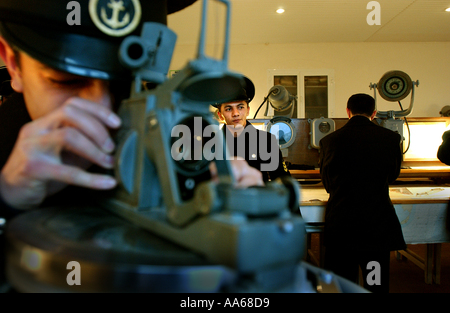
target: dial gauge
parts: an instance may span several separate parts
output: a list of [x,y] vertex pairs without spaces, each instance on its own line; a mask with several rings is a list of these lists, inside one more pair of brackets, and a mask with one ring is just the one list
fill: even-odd
[[377,87],[380,93],[381,97],[388,101],[399,101],[403,99],[408,96],[412,88],[412,81],[409,76],[405,73],[400,71],[390,71],[385,74],[380,80]]

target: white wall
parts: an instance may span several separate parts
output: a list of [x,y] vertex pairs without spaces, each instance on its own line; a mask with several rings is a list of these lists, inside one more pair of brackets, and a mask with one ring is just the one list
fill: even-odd
[[[361,92],[373,95],[373,91],[369,89],[369,84],[378,82],[384,73],[391,70],[400,70],[406,72],[413,81],[419,80],[420,84],[416,91],[413,113],[410,117],[432,117],[439,116],[439,112],[443,106],[450,105],[450,42],[439,43],[324,43],[269,45],[231,45],[230,50],[229,68],[234,71],[240,72],[248,76],[254,83],[256,87],[256,95],[251,104],[250,117],[254,114],[268,92],[267,77],[269,69],[335,69],[335,118],[346,118],[345,109],[347,100],[352,94]],[[183,68],[187,62],[196,56],[197,46],[177,45],[175,50],[170,69],[175,70]],[[399,110],[399,104],[385,101],[378,95],[378,109],[382,111],[393,110]],[[411,96],[402,101],[403,108],[409,107]],[[257,116],[262,118],[264,107]]]
[[[413,81],[419,80],[420,84],[416,91],[413,113],[410,117],[432,117],[439,116],[439,112],[443,106],[450,105],[450,64],[448,60],[450,53],[450,42],[442,43],[298,43],[278,45],[230,45],[230,55],[229,68],[247,75],[254,83],[256,87],[256,95],[252,102],[250,116],[253,116],[257,108],[262,102],[268,91],[267,82],[268,69],[335,69],[335,100],[336,118],[346,118],[345,109],[347,100],[353,93],[367,93],[373,96],[373,92],[369,87],[369,83],[377,83],[384,73],[393,70],[400,70],[406,72]],[[197,47],[178,45],[175,50],[170,69],[179,69],[184,67],[188,60],[194,58]],[[400,110],[398,103],[385,101],[378,95],[378,109],[382,111],[393,110]],[[402,100],[403,108],[409,107],[411,97]],[[262,117],[264,109],[261,109],[257,117]]]

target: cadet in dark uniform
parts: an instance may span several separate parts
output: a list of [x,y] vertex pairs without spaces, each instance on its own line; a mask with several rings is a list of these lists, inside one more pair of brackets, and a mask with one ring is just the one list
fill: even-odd
[[[395,181],[400,173],[402,158],[400,134],[374,124],[372,120],[376,114],[374,98],[365,94],[356,94],[348,99],[347,112],[350,120],[341,128],[323,138],[320,142],[320,171],[324,187],[330,195],[326,209],[324,236],[325,251],[325,267],[339,275],[357,283],[359,266],[361,267],[366,288],[372,291],[381,291],[385,292],[389,290],[389,273],[390,251],[401,250],[406,248],[399,220],[389,196],[389,184]],[[373,271],[374,276],[369,277],[370,285],[367,280],[368,274]]]
[[218,110],[217,114],[222,121],[227,125],[223,127],[224,138],[226,141],[230,155],[236,157],[240,157],[246,160],[249,165],[261,171],[265,182],[285,176],[291,176],[283,160],[282,154],[277,139],[273,134],[264,131],[258,130],[247,120],[250,110],[249,104],[253,98],[255,93],[255,88],[253,83],[245,76],[246,86],[232,101],[222,104],[214,105]]

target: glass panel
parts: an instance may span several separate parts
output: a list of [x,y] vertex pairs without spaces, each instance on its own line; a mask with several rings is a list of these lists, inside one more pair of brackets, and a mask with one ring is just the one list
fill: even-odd
[[408,146],[408,142],[410,143],[408,151],[404,155],[404,161],[438,161],[437,156],[437,152],[442,142],[442,134],[450,128],[445,121],[442,122],[409,122],[409,136],[407,131],[404,131],[405,136],[404,147]]
[[[281,75],[277,76],[274,76],[274,85],[280,85],[286,88],[286,89],[291,95],[296,97],[297,95],[297,88],[298,84],[297,75]],[[290,107],[289,109],[288,109],[284,111],[274,111],[274,116],[285,116],[290,113],[291,109]],[[294,107],[293,111],[292,118],[297,118],[297,101],[294,102]]]
[[305,118],[311,118],[313,119],[323,117],[328,118],[328,76],[305,76],[305,114]]

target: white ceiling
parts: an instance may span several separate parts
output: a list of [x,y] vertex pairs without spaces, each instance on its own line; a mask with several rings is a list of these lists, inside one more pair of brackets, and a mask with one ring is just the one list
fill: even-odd
[[[368,26],[367,17],[372,10],[366,8],[370,0],[231,0],[232,13],[231,44],[269,44],[292,43],[343,42],[441,42],[450,41],[450,12],[445,12],[446,8],[450,7],[450,0],[377,0],[381,7],[381,25]],[[202,5],[203,1],[199,0],[191,6],[168,17],[168,26],[178,34],[177,44],[194,44],[198,43]],[[222,25],[220,18],[224,16],[215,1],[208,1],[209,22],[213,25],[208,27],[209,33],[215,34],[222,33],[216,25]],[[285,13],[280,15],[274,11],[280,7],[285,8]]]

